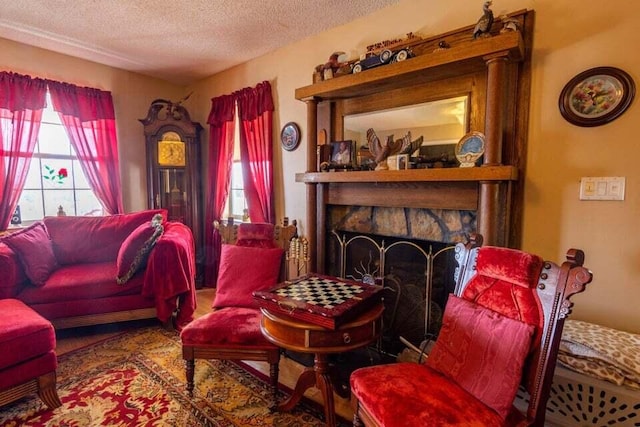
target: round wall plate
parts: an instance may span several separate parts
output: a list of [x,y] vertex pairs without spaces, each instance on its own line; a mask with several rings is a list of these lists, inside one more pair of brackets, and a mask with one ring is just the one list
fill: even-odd
[[283,127],[280,134],[281,142],[283,148],[288,151],[292,151],[296,149],[300,143],[300,139],[301,135],[299,126],[294,122],[287,122]]

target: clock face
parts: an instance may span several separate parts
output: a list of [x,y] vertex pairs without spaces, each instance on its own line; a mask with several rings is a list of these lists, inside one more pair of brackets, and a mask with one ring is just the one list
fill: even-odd
[[158,164],[162,166],[186,166],[185,146],[184,142],[174,141],[158,141]]

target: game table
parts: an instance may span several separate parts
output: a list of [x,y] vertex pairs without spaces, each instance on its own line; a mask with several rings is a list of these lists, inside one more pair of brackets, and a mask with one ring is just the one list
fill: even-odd
[[278,405],[277,409],[281,411],[289,411],[298,403],[307,389],[316,386],[321,392],[323,397],[325,418],[327,427],[336,427],[336,419],[333,394],[333,384],[329,367],[328,356],[333,353],[340,353],[363,347],[374,341],[379,337],[382,325],[381,317],[384,307],[382,303],[377,302],[353,319],[348,321],[335,329],[295,318],[273,309],[261,308],[263,315],[261,323],[261,330],[264,336],[273,344],[292,351],[314,354],[314,366],[305,368],[298,379],[292,394],[288,399]]

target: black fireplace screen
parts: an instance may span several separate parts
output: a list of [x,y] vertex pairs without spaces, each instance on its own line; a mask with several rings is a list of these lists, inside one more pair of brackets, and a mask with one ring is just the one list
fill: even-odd
[[379,349],[387,354],[396,355],[406,347],[404,340],[418,347],[423,341],[437,335],[440,328],[443,311],[449,294],[453,292],[455,287],[454,274],[456,264],[453,245],[439,242],[411,240],[382,236],[332,231],[327,247],[327,274],[352,279],[372,284],[378,284],[384,287],[384,302],[385,306],[384,327]]

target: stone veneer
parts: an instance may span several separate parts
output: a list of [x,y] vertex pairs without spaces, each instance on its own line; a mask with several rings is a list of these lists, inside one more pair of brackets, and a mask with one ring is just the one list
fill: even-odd
[[328,211],[328,229],[393,237],[450,243],[466,242],[469,234],[476,230],[476,211],[429,209],[348,206],[331,205]]

